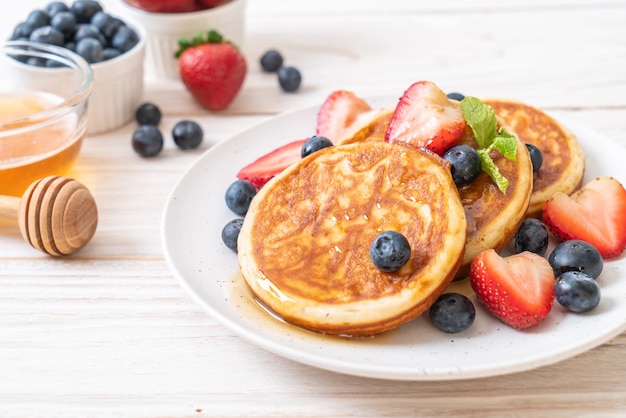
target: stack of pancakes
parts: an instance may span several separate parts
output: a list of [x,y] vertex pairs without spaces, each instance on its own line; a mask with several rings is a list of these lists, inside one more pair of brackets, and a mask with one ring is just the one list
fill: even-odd
[[[510,185],[503,194],[484,172],[471,185],[458,189],[452,180],[448,164],[441,158],[428,152],[386,143],[383,138],[391,112],[381,112],[367,125],[335,146],[321,150],[291,166],[264,186],[253,200],[239,236],[238,254],[243,277],[259,302],[287,322],[324,334],[359,336],[374,335],[408,322],[427,310],[453,279],[464,277],[473,258],[487,248],[502,249],[510,240],[525,217],[539,215],[544,203],[555,191],[574,192],[580,185],[584,168],[584,159],[576,138],[544,112],[518,102],[490,99],[484,101],[493,107],[501,125],[518,138],[517,161],[511,161],[496,153],[491,156]],[[385,273],[377,269],[369,258],[369,248],[376,235],[387,230],[400,231],[409,241],[412,251],[410,261],[396,273]],[[534,174],[525,143],[531,143],[543,150],[542,168]],[[462,142],[477,146],[468,126]]]

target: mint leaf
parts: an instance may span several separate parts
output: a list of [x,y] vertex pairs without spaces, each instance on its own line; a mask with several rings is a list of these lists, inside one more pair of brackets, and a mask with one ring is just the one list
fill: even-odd
[[504,157],[512,161],[516,161],[517,145],[517,140],[514,136],[509,134],[501,127],[498,134],[495,138],[493,142],[493,148],[497,149]]
[[489,151],[485,149],[479,149],[477,151],[481,160],[482,166],[482,170],[488,174],[497,186],[502,193],[506,193],[509,184],[507,179],[502,175],[492,159],[489,154]]
[[483,103],[480,99],[468,96],[466,96],[460,103],[461,110],[467,123],[472,129],[477,142],[480,148],[486,148],[490,146],[496,135],[497,125],[495,114],[491,107]]

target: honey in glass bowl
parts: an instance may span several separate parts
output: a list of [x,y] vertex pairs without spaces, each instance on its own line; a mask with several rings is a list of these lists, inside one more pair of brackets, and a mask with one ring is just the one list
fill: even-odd
[[[0,195],[20,196],[32,182],[49,175],[65,175],[69,171],[79,154],[87,123],[87,105],[92,83],[92,75],[90,67],[82,58],[62,48],[26,42],[9,42],[4,46],[0,60],[0,73],[7,76],[0,85]],[[39,57],[37,62],[54,62],[52,68],[29,65],[28,61],[31,56]]]

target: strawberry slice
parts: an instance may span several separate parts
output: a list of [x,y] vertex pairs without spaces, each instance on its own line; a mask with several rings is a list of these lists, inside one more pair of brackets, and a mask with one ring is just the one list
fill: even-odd
[[554,298],[554,282],[555,278],[552,268],[546,259],[534,253],[527,251],[506,257],[500,257],[493,248],[482,252],[472,261],[469,275],[471,285],[481,303],[495,316],[511,327],[522,330],[538,325],[551,311]]
[[350,127],[357,119],[359,115],[372,110],[371,106],[365,101],[357,96],[352,92],[344,90],[338,90],[330,94],[322,105],[318,113],[317,121],[316,134],[328,138],[335,144],[342,139],[348,131]]
[[435,153],[442,155],[449,148],[458,143],[464,131],[466,123],[458,103],[450,101],[442,90],[430,81],[420,81],[411,85],[404,93],[396,107],[385,134],[385,141],[392,143],[398,143],[412,146],[418,148],[426,148]]
[[563,193],[557,193],[545,204],[543,217],[550,230],[558,237],[563,240],[577,239],[586,241],[595,246],[604,258],[612,258],[620,255],[626,247],[626,191],[620,182],[614,178],[605,176],[596,178],[587,183],[579,190],[570,196]]
[[237,178],[250,181],[258,190],[272,178],[294,163],[301,159],[301,148],[308,138],[304,139],[296,140],[286,144],[264,155],[241,169],[237,174]]

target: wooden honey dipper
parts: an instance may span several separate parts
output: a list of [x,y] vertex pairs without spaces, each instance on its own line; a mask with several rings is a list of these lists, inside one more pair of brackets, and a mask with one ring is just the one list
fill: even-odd
[[54,256],[69,255],[79,250],[90,241],[96,230],[98,219],[97,207],[94,198],[87,188],[76,180],[70,178],[57,176],[51,176],[36,181],[30,185],[21,198],[10,196],[0,196],[0,218],[17,219],[22,236],[33,247],[47,254]]

